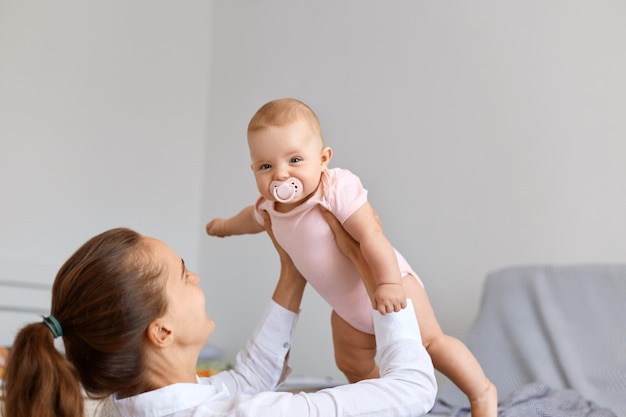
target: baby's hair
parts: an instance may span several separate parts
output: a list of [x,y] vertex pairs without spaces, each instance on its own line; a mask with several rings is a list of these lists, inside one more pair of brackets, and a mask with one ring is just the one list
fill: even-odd
[[321,129],[319,119],[313,110],[307,105],[301,101],[293,98],[282,98],[265,103],[254,115],[250,121],[248,127],[248,132],[254,132],[272,126],[283,126],[298,120],[307,120],[314,132],[321,136]]

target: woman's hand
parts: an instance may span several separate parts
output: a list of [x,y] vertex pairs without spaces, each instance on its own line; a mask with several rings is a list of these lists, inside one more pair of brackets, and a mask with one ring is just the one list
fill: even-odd
[[[331,212],[323,208],[320,208],[322,215],[333,231],[337,245],[342,253],[351,260],[360,276],[362,277],[364,283],[375,282],[375,277],[373,271],[365,259],[361,251],[359,243],[349,234]],[[369,294],[372,294],[375,288],[367,288]],[[378,216],[374,213],[376,220],[380,223]]]
[[269,215],[266,211],[262,211],[262,215],[264,219],[264,226],[265,230],[271,239],[273,244],[279,255],[281,263],[281,265],[285,264],[295,267],[290,257],[286,251],[282,248],[276,240],[275,236],[273,233],[271,222],[271,219]]
[[306,280],[297,269],[287,252],[282,248],[276,240],[271,227],[271,220],[267,212],[263,212],[265,230],[270,237],[275,248],[279,255],[281,267],[279,280],[274,291],[273,300],[284,307],[294,312],[299,312],[301,301],[306,284]]
[[348,233],[332,213],[325,209],[320,207],[322,215],[331,228],[335,236],[336,242],[341,252],[353,262],[358,261],[362,256],[359,243]]

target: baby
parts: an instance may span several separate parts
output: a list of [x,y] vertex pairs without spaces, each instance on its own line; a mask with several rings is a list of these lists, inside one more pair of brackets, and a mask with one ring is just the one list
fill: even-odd
[[[497,390],[485,375],[477,360],[462,342],[443,333],[437,321],[422,283],[405,259],[393,247],[383,233],[378,218],[367,199],[367,193],[357,176],[344,169],[328,167],[333,152],[324,143],[318,118],[307,105],[295,99],[285,98],[266,103],[252,116],[247,133],[252,169],[260,195],[258,201],[230,218],[215,218],[206,224],[208,235],[221,237],[264,232],[262,211],[268,211],[276,240],[289,254],[297,268],[312,286],[333,308],[331,320],[335,359],[338,367],[350,382],[379,377],[379,371],[375,361],[376,348],[371,311],[372,307],[383,314],[406,308],[406,296],[412,299],[425,347],[431,356],[434,367],[457,385],[469,397],[472,417],[497,416]],[[320,207],[330,211],[360,244],[361,251],[375,273],[375,282],[364,282],[348,259],[337,248],[332,231],[322,216]]]

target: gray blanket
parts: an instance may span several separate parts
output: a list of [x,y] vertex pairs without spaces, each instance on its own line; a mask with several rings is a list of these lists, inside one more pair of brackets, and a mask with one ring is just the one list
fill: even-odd
[[[498,405],[498,417],[618,417],[611,410],[601,407],[594,403],[586,400],[579,394],[573,390],[556,390],[543,383],[537,382],[523,386],[512,393]],[[451,417],[470,417],[470,410],[468,406],[452,406],[439,399],[430,415],[443,415]]]
[[[463,340],[481,363],[486,373],[498,388],[500,403],[500,416],[599,416],[611,415],[607,408],[620,417],[626,417],[626,265],[568,265],[564,266],[534,266],[509,268],[490,274],[486,279],[480,311],[474,324]],[[446,382],[441,386],[436,407],[429,415],[457,415],[469,405],[464,395],[452,383]],[[540,403],[555,412],[543,414],[533,407]],[[559,413],[554,411],[560,401],[562,407],[580,407]]]

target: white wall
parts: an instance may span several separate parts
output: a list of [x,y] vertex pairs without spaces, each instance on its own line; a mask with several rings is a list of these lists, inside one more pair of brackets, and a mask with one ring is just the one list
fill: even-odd
[[[0,0],[0,266],[21,278],[39,280],[42,270],[53,274],[63,260],[88,237],[110,226],[125,225],[167,241],[202,277],[209,312],[218,323],[213,340],[232,359],[269,299],[278,271],[277,259],[265,235],[219,239],[203,236],[203,225],[212,215],[228,215],[257,197],[245,143],[245,127],[252,114],[264,101],[283,96],[295,96],[309,103],[320,116],[328,145],[335,149],[333,165],[352,169],[362,177],[390,239],[422,276],[442,326],[448,333],[459,336],[468,329],[477,310],[482,282],[487,272],[513,263],[625,262],[626,154],[626,59],[624,50],[626,5],[620,1],[427,2],[418,0],[297,2],[282,0],[86,2],[56,1],[52,3]],[[305,300],[292,358],[295,372],[340,377],[333,365],[327,306],[310,290]]]
[[[404,0],[295,2],[284,0],[215,2],[213,29],[216,38],[212,57],[209,138],[211,142],[205,168],[206,189],[214,191],[205,201],[205,217],[229,215],[255,199],[256,192],[245,142],[245,127],[253,112],[267,100],[290,95],[309,103],[319,115],[326,139],[335,152],[332,165],[350,168],[361,176],[388,236],[422,276],[444,331],[460,337],[469,327],[477,311],[483,279],[489,271],[516,263],[626,262],[626,100],[625,2],[618,1],[488,1],[454,2]],[[236,314],[237,330],[230,327],[228,308],[238,294],[252,311],[260,311],[270,293],[276,274],[276,257],[266,236],[203,240],[203,252],[211,255],[202,264],[203,275],[220,274],[209,295],[219,325],[214,339],[231,350],[240,345],[251,327],[244,312]],[[338,376],[333,364],[327,308],[312,291],[306,298],[292,358],[297,372]]]
[[209,86],[209,67],[210,5],[197,2],[141,1],[137,2],[115,1],[100,2],[58,1],[50,2],[1,0],[0,6],[0,278],[51,283],[60,264],[89,237],[111,227],[126,226],[163,239],[184,256],[188,264],[197,267],[203,185],[203,170]]

